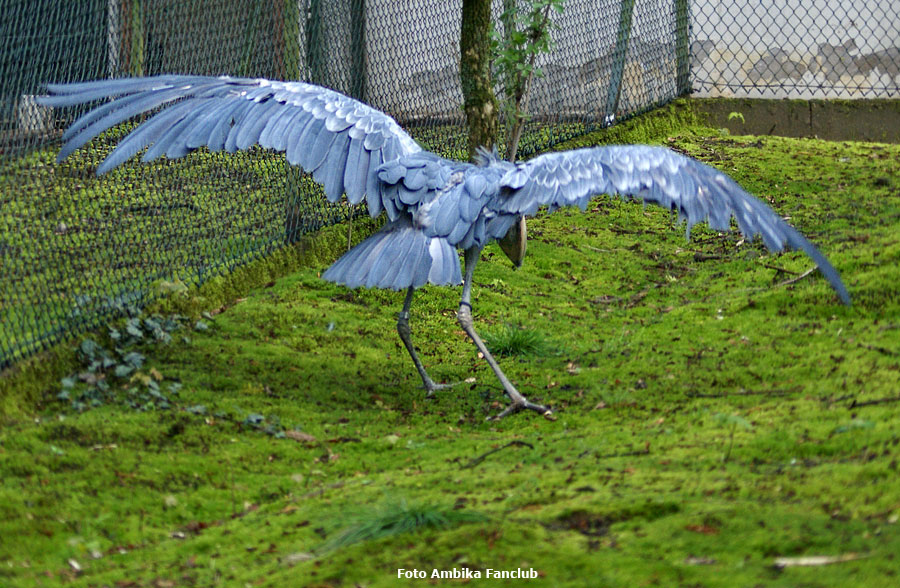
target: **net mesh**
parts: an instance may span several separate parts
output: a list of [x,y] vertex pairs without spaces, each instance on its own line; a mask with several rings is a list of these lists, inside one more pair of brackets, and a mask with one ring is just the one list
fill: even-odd
[[779,0],[764,2],[694,0],[691,7],[693,87],[696,95],[765,98],[900,98],[900,11],[896,2],[880,0],[856,0],[852,2],[839,2],[832,0]]
[[[109,320],[160,295],[208,280],[293,242],[300,235],[366,211],[329,202],[309,176],[289,167],[279,154],[256,148],[232,156],[200,150],[182,159],[144,164],[135,159],[98,179],[93,170],[135,123],[125,123],[100,136],[60,164],[54,163],[62,130],[88,107],[46,110],[34,102],[46,83],[169,73],[246,76],[308,81],[337,89],[389,113],[427,148],[448,157],[465,158],[467,142],[458,69],[461,1],[327,0],[0,0],[0,339],[0,367]],[[792,33],[791,12],[783,13],[785,37],[753,37],[741,32],[758,9],[746,5],[682,0],[569,0],[553,31],[554,49],[537,60],[544,74],[534,80],[528,105],[531,116],[518,151],[520,158],[663,103],[693,87],[704,92],[736,93],[747,86],[784,95],[785,85],[774,87],[773,76],[787,75],[795,59],[805,59],[804,84],[824,83],[829,89],[864,70],[874,95],[897,95],[897,16],[885,7],[867,16],[879,33],[850,40],[813,29],[805,33]],[[837,27],[855,8],[831,8]],[[748,63],[766,54],[769,70]],[[504,0],[493,1],[494,15],[499,16]],[[856,69],[833,73],[843,63]]]

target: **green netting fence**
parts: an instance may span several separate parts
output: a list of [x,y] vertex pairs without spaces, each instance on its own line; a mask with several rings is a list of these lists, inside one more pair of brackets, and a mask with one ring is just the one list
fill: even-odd
[[[365,212],[329,202],[310,178],[288,167],[283,156],[259,149],[229,156],[200,150],[180,160],[142,164],[136,159],[98,179],[93,169],[131,127],[127,123],[99,137],[61,164],[54,163],[62,130],[83,111],[82,107],[51,111],[35,105],[45,83],[168,73],[248,76],[310,81],[343,91],[391,114],[426,147],[447,156],[465,157],[466,141],[458,67],[461,0],[78,0],[0,0],[0,368],[121,314],[129,306],[141,307],[174,283],[196,284],[292,243],[300,235]],[[554,144],[659,105],[690,89],[712,84],[704,70],[734,53],[732,38],[696,24],[714,6],[731,13],[728,26],[740,28],[745,4],[694,0],[568,0],[553,32],[555,49],[538,60],[544,75],[534,81],[528,107],[532,115],[518,152],[523,159]],[[866,58],[882,84],[895,74],[898,60]],[[897,24],[878,40],[878,50],[887,49]],[[714,79],[725,88],[747,82]],[[494,13],[498,17],[504,0],[494,0]]]

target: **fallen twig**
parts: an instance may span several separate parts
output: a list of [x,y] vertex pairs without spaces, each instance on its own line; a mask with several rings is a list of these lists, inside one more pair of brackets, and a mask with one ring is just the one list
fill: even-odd
[[890,356],[895,356],[899,354],[898,352],[884,347],[873,345],[860,343],[862,344],[859,345],[866,349],[879,352],[879,353]]
[[830,397],[823,397],[819,399],[823,402],[827,402],[829,405],[844,401],[855,397],[853,394],[846,394],[836,398]]
[[783,396],[787,394],[788,390],[776,389],[771,390],[743,390],[736,392],[728,392],[720,394],[711,394],[696,392],[687,392],[687,397],[698,398],[724,398],[730,396],[743,396],[760,395]]
[[702,261],[718,259],[721,259],[727,256],[716,254],[708,254],[701,252],[695,252],[693,258],[694,261]]
[[642,456],[650,454],[649,446],[644,449],[627,452],[613,453],[601,455],[597,456],[597,459],[605,459],[618,457],[635,456]]
[[837,563],[852,561],[868,557],[868,555],[851,553],[834,556],[812,556],[790,557],[781,557],[775,558],[773,565],[778,568],[805,566],[819,566]]
[[798,272],[794,271],[781,267],[763,263],[763,267],[775,270],[779,272],[785,273],[793,275],[798,275]]
[[777,287],[786,286],[797,282],[805,278],[814,272],[818,268],[815,266],[800,274],[795,277],[779,283],[775,286]]
[[525,446],[533,450],[534,448],[532,444],[522,441],[514,440],[501,447],[493,449],[471,460],[465,465],[461,466],[461,469],[466,469],[471,468],[481,463],[487,457],[492,454],[512,446]]
[[877,399],[859,402],[855,398],[848,407],[848,409],[851,409],[859,407],[874,405],[891,403],[900,401],[900,396],[896,397],[888,397]]

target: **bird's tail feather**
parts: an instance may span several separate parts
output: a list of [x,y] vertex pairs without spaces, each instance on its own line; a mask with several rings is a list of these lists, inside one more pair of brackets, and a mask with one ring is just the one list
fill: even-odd
[[388,223],[377,232],[349,251],[328,268],[322,276],[325,280],[346,285],[351,288],[372,287],[402,290],[411,286],[417,288],[427,283],[438,285],[454,285],[462,282],[458,253],[445,239],[428,237],[413,226],[410,215],[402,215],[395,220]]

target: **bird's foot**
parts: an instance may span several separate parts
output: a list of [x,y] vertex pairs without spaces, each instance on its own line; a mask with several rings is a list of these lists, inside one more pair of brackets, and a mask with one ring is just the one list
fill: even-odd
[[556,418],[551,409],[545,406],[531,402],[523,398],[520,400],[511,402],[502,412],[495,416],[486,418],[489,421],[497,421],[507,416],[523,410],[531,410],[537,412],[548,420],[555,421]]
[[425,399],[435,398],[435,391],[448,389],[453,387],[464,382],[444,383],[436,383],[429,379],[428,381],[424,382],[423,387],[426,391]]

